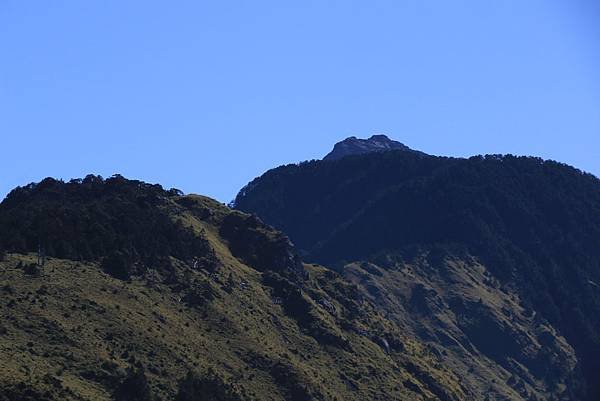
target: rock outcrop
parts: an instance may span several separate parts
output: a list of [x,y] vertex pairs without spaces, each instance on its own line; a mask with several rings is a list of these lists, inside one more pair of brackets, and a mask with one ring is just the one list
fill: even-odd
[[373,135],[367,139],[360,139],[353,136],[347,138],[340,142],[336,143],[332,151],[323,158],[323,160],[336,160],[348,156],[376,152],[380,152],[392,150],[401,150],[414,152],[413,150],[398,141],[392,140],[385,135],[380,134],[378,135]]

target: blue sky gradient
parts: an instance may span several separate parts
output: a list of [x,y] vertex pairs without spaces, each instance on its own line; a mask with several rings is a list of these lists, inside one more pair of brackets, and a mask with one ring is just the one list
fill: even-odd
[[13,187],[51,176],[67,179],[93,173],[109,176],[115,173],[229,201],[245,183],[273,166],[324,156],[338,140],[351,135],[365,137],[382,132],[416,149],[435,154],[458,156],[491,153],[529,154],[562,161],[600,176],[600,23],[600,2],[588,0],[436,1],[176,1],[36,1],[0,0],[0,199]]

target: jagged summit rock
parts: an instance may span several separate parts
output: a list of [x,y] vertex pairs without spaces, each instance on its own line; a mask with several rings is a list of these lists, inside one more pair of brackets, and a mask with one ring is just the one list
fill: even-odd
[[322,159],[325,160],[336,160],[347,156],[375,152],[381,152],[391,150],[398,150],[413,151],[409,147],[382,134],[376,134],[367,139],[361,139],[354,136],[349,137],[335,144],[333,150]]

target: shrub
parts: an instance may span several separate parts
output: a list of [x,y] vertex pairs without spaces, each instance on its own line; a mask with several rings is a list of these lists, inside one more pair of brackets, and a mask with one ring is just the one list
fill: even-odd
[[120,384],[115,391],[114,396],[114,401],[153,401],[154,398],[151,393],[150,387],[148,384],[143,368],[139,368],[137,369],[130,369],[124,379]]
[[179,384],[179,389],[174,401],[241,401],[240,397],[229,384],[226,383],[210,369],[205,375],[200,376],[190,371],[186,376]]
[[38,265],[34,263],[30,263],[22,266],[23,270],[24,273],[28,275],[37,275],[40,273],[40,269]]
[[102,260],[101,267],[104,272],[114,277],[123,280],[128,280],[131,276],[131,264],[128,257],[121,252],[115,251],[110,254]]

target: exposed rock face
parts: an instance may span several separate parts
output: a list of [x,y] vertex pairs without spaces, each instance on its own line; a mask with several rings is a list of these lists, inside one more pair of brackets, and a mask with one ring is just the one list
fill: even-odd
[[375,152],[380,152],[392,150],[414,151],[412,149],[397,141],[389,139],[386,135],[373,135],[367,139],[360,139],[353,136],[345,139],[343,141],[336,143],[332,151],[323,158],[325,160],[336,160],[347,156]]

